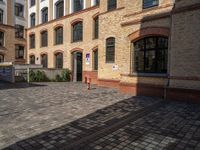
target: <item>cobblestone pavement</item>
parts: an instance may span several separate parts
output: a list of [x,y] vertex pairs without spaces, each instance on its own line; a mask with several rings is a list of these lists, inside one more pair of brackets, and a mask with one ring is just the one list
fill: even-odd
[[200,105],[165,101],[158,99],[146,97],[132,97],[125,95],[119,93],[115,90],[104,88],[95,87],[90,91],[86,91],[86,86],[79,83],[43,83],[30,86],[32,87],[22,85],[15,87],[8,86],[8,88],[1,89],[1,83],[0,86],[0,137],[0,149],[3,148],[6,150],[55,150],[60,149],[65,150],[69,149],[78,150],[96,150],[94,149],[111,150],[152,149],[200,149]]

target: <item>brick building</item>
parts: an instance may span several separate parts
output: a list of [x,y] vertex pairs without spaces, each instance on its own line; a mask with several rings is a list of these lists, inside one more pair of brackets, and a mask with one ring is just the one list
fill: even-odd
[[85,81],[87,77],[91,78],[92,83],[108,87],[117,88],[124,92],[136,95],[143,95],[163,97],[186,100],[199,100],[200,94],[200,40],[199,36],[200,32],[200,5],[199,0],[100,0],[27,0],[27,62],[31,64],[42,64],[44,68],[68,68],[73,71],[73,81]]
[[0,62],[12,62],[16,64],[22,64],[26,62],[26,35],[25,31],[26,27],[26,11],[27,13],[26,6],[26,0],[0,0]]

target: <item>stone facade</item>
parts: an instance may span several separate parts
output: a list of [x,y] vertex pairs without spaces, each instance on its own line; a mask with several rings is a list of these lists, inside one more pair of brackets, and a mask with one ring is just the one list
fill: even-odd
[[[135,95],[143,95],[176,98],[180,97],[181,93],[186,91],[189,93],[182,99],[189,100],[187,99],[198,100],[198,95],[200,88],[200,72],[199,67],[200,63],[199,48],[199,27],[200,5],[198,0],[189,1],[185,0],[160,0],[159,5],[151,8],[143,9],[142,6],[142,0],[138,0],[134,1],[130,0],[118,0],[116,9],[111,11],[107,11],[107,1],[101,1],[99,6],[95,6],[91,7],[91,1],[87,0],[85,5],[85,9],[76,13],[70,13],[69,2],[65,3],[66,7],[65,16],[58,19],[52,20],[44,24],[39,24],[34,27],[27,30],[27,36],[34,33],[36,37],[36,46],[33,50],[28,48],[28,58],[33,54],[36,58],[36,63],[41,64],[41,55],[45,53],[48,55],[48,68],[55,68],[55,58],[54,54],[58,52],[62,52],[64,56],[64,60],[63,67],[73,70],[72,63],[72,52],[79,51],[83,53],[83,81],[85,82],[87,78],[91,78],[92,83],[98,84],[98,85],[118,88],[122,91]],[[168,68],[166,74],[151,74],[147,73],[139,74],[134,70],[135,60],[133,43],[138,40],[149,36],[163,36],[168,38]],[[74,43],[71,41],[72,33],[72,24],[80,19],[83,23],[83,41]],[[110,37],[115,37],[115,63],[106,63],[106,39]],[[59,45],[54,45],[54,30],[58,25],[63,27],[64,34],[63,44]],[[99,17],[99,39],[93,39],[93,18],[98,15]],[[48,47],[41,48],[40,43],[40,32],[47,29],[48,33]],[[98,71],[94,71],[93,66],[93,50],[98,47]],[[91,59],[89,64],[86,64],[86,60],[85,57],[89,52]],[[53,16],[53,11],[50,10],[50,16]],[[28,38],[27,45],[30,44]],[[49,4],[53,4],[51,0]]]
[[[15,3],[12,1],[7,1],[3,0],[5,1],[0,2],[0,6],[5,8],[3,14],[4,14],[3,16],[4,20],[2,24],[0,24],[0,32],[3,32],[4,34],[4,44],[1,48],[0,46],[0,54],[4,56],[4,62],[12,62],[16,64],[23,64],[25,63],[27,58],[26,59],[27,54],[26,47],[26,35],[25,31],[26,27],[25,21],[26,23],[26,1],[24,0],[17,0],[14,2],[19,3],[20,3],[24,5],[24,17],[17,17],[16,18],[14,9],[15,7]],[[15,38],[15,24],[19,24],[24,26],[24,38]],[[15,45],[20,45],[24,47],[24,57],[19,59],[16,59],[15,52]]]

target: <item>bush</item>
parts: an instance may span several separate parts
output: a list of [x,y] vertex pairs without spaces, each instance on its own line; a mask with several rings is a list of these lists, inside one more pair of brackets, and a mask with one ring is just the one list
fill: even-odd
[[50,81],[46,75],[44,71],[39,71],[39,70],[35,72],[31,70],[29,73],[29,76],[30,82],[46,82]]
[[56,75],[56,79],[54,79],[58,82],[69,82],[70,80],[71,73],[69,69],[64,69],[63,71],[62,69],[61,75]]

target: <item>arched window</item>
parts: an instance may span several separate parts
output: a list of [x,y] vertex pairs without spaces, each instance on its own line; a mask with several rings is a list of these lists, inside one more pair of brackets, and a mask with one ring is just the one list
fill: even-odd
[[30,25],[31,27],[35,26],[36,17],[35,13],[32,13],[30,16]]
[[15,58],[18,59],[24,59],[24,46],[18,45],[16,45],[15,48]]
[[167,60],[168,42],[168,38],[164,37],[156,36],[152,36],[150,37],[146,37],[134,43],[134,52],[135,57],[134,62],[135,69],[133,69],[137,72],[148,73],[166,73],[167,71]]
[[3,24],[3,18],[4,12],[1,8],[0,10],[0,23]]
[[74,0],[74,10],[73,8],[74,12],[76,12],[82,10],[84,7],[84,0]]
[[15,37],[18,38],[23,38],[24,36],[24,26],[16,24],[15,27]]
[[55,4],[56,10],[55,9],[56,15],[56,19],[62,17],[64,14],[64,2],[65,1],[61,0],[59,1]]
[[30,64],[35,64],[35,57],[36,56],[32,55],[30,57]]
[[95,19],[94,17],[94,39],[97,39],[99,35],[99,18],[98,15]]
[[35,47],[35,34],[31,34],[29,37],[29,43],[30,45],[29,44],[30,49],[36,48]]
[[93,70],[98,70],[98,49],[97,49],[93,51]]
[[0,47],[3,47],[4,45],[4,32],[0,32]]
[[63,54],[61,53],[56,53],[55,56],[55,67],[59,69],[62,69],[63,67]]
[[73,26],[73,42],[82,41],[83,39],[83,26],[82,22],[78,22],[74,24],[73,24],[72,28]]
[[107,0],[107,7],[108,11],[113,10],[117,8],[117,0]]
[[46,31],[42,31],[41,34],[41,47],[45,47],[48,46],[48,32]]
[[113,37],[109,37],[111,38],[106,39],[106,63],[114,63],[115,61],[115,38]]
[[42,56],[41,54],[41,63],[43,66],[43,68],[47,68],[48,66],[48,58],[47,54],[43,54]]
[[55,30],[55,43],[56,45],[61,44],[63,44],[63,27],[57,27]]
[[23,5],[19,3],[15,3],[15,15],[20,17],[24,17],[24,6]]
[[2,54],[0,54],[0,62],[4,62],[4,55]]
[[48,8],[46,7],[42,9],[41,12],[41,22],[44,23],[48,22]]

